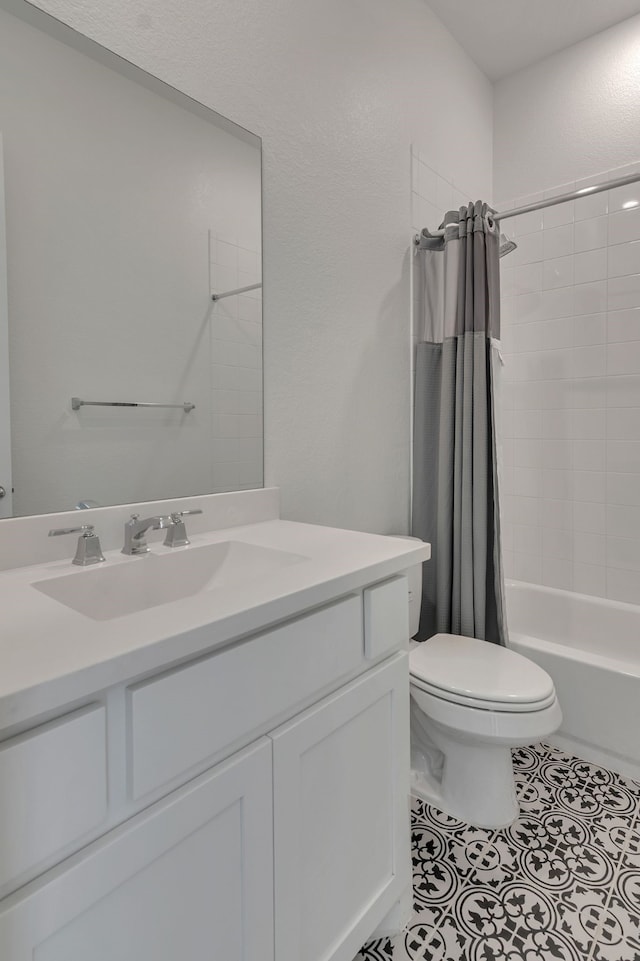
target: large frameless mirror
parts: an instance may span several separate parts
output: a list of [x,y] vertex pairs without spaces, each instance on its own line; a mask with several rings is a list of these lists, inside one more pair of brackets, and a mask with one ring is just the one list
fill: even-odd
[[21,3],[0,11],[0,413],[0,517],[109,505],[262,486],[261,144],[260,139],[41,14],[23,14]]

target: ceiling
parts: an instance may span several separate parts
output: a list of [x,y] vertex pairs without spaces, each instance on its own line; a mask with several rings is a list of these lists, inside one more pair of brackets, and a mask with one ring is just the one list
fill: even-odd
[[492,80],[496,80],[545,58],[551,54],[599,32],[640,12],[640,0],[427,0],[428,4],[480,68]]

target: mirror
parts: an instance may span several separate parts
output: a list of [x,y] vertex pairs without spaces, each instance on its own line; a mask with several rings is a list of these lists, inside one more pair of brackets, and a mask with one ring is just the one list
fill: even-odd
[[[0,487],[0,517],[259,487],[262,481],[261,140],[46,16],[36,12],[37,26],[16,15],[13,10],[0,9],[0,130],[4,155],[0,179]],[[212,294],[243,290],[212,301]]]

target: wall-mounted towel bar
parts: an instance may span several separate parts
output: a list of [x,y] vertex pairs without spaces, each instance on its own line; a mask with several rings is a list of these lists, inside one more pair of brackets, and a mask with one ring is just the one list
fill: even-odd
[[213,302],[227,297],[247,292],[253,290],[263,287],[261,283],[256,283],[251,285],[246,286],[220,293],[215,293],[210,296]]
[[195,404],[188,402],[176,404],[141,402],[113,402],[91,401],[83,400],[77,397],[71,397],[71,406],[73,410],[78,410],[84,406],[132,407],[157,408],[178,408],[187,413],[195,409]]

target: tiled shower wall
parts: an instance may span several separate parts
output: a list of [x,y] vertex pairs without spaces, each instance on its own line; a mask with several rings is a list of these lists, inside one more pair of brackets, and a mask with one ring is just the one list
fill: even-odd
[[[504,352],[504,543],[506,576],[640,605],[640,183],[589,196],[503,221],[503,231],[516,240],[519,248],[501,261],[502,299],[502,337]],[[608,172],[574,184],[565,184],[539,195],[495,204],[501,210],[636,172],[640,164]]]

